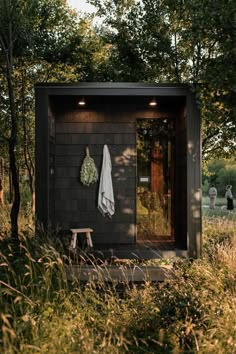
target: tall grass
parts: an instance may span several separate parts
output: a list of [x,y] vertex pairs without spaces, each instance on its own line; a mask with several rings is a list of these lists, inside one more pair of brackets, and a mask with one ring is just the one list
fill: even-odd
[[[125,281],[121,284],[114,281],[106,282],[101,278],[83,283],[75,279],[69,283],[66,275],[71,266],[70,259],[66,255],[58,233],[47,235],[38,229],[35,237],[31,232],[22,231],[19,258],[14,259],[9,240],[5,238],[1,241],[0,268],[0,306],[1,310],[0,327],[0,353],[88,353],[210,353],[219,354],[223,352],[227,354],[236,353],[236,242],[235,219],[212,217],[204,217],[204,250],[202,258],[194,261],[181,259],[175,262],[173,268],[173,277],[161,283],[151,283],[147,281],[141,284],[133,284]],[[94,267],[98,269],[101,265],[92,260]]]
[[[225,206],[227,205],[227,201],[226,198],[222,197],[217,197],[216,200],[216,206],[219,207]],[[202,204],[205,206],[209,206],[210,202],[209,197],[207,196],[203,196],[202,199]]]
[[[20,234],[28,233],[27,234],[34,232],[34,218],[32,215],[31,208],[28,203],[27,208],[23,209],[20,210],[19,217],[19,226]],[[4,239],[10,235],[11,228],[10,219],[11,206],[10,204],[6,204],[4,205],[0,205],[0,240]]]

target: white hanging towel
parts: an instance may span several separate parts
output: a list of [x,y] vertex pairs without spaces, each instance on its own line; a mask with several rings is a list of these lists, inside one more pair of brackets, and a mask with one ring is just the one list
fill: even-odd
[[106,215],[110,217],[114,214],[115,210],[115,207],[112,181],[111,172],[112,168],[110,154],[107,145],[104,145],[103,150],[103,160],[101,173],[100,178],[100,180],[98,198],[98,208],[101,213],[102,213],[104,217]]

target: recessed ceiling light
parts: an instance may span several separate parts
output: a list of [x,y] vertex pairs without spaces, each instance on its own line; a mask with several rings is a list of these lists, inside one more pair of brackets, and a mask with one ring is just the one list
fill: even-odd
[[157,105],[157,102],[154,96],[149,103],[150,104],[148,105],[153,107]]
[[81,97],[78,102],[79,107],[80,106],[84,106],[86,103],[84,97]]

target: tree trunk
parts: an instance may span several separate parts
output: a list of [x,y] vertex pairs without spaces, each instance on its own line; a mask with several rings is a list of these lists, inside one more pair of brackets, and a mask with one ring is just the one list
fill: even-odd
[[21,102],[22,108],[21,107],[22,113],[23,132],[24,144],[24,154],[25,164],[28,172],[29,182],[29,186],[31,194],[32,202],[31,206],[33,215],[35,212],[35,180],[34,176],[35,170],[29,147],[29,142],[27,128],[26,116],[25,99],[25,73],[22,69],[22,73],[21,77],[22,81]]
[[177,34],[175,31],[174,35],[175,51],[174,55],[175,57],[175,66],[174,64],[175,72],[175,76],[178,83],[182,82],[181,81],[179,66],[178,49],[177,38]]
[[12,181],[12,176],[10,166],[8,169],[9,188],[9,196],[8,200],[9,204],[12,204],[13,200],[13,196]]
[[11,234],[13,246],[13,251],[16,255],[18,252],[19,241],[18,232],[18,217],[20,206],[20,193],[18,173],[16,164],[15,147],[16,149],[18,127],[17,120],[17,115],[15,103],[15,96],[13,78],[14,63],[13,62],[13,52],[14,44],[17,38],[18,34],[18,29],[15,25],[12,14],[14,10],[14,4],[10,1],[5,1],[3,6],[1,6],[1,10],[5,10],[5,16],[6,18],[4,23],[6,27],[1,26],[0,39],[1,51],[5,57],[6,72],[5,72],[7,83],[8,92],[11,123],[10,136],[8,140],[9,157],[11,174],[12,178],[13,196],[13,202],[10,215],[11,219]]
[[33,176],[32,170],[28,170],[29,180],[29,186],[31,194],[32,200],[32,206],[31,204],[32,209],[32,213],[34,216],[35,210],[35,183],[34,174]]
[[20,206],[20,197],[19,180],[18,173],[16,165],[15,152],[15,143],[10,138],[9,143],[9,151],[10,167],[12,179],[12,183],[14,195],[13,202],[10,215],[11,219],[11,235],[14,245],[18,245],[19,241],[18,234],[18,217]]
[[15,101],[13,84],[12,79],[12,60],[8,56],[6,68],[7,70],[7,78],[9,98],[10,103],[11,121],[11,133],[9,141],[9,153],[10,167],[12,179],[13,195],[13,202],[10,215],[11,219],[11,235],[13,243],[17,247],[19,243],[18,232],[18,217],[20,206],[20,193],[18,173],[16,163],[15,151],[17,135],[17,116],[15,106]]
[[4,205],[4,160],[2,157],[0,160],[0,204]]

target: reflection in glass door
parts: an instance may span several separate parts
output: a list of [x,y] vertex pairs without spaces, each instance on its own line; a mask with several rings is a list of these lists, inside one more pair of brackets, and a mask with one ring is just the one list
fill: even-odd
[[168,118],[164,119],[159,118],[155,119],[137,119],[137,199],[136,211],[137,227],[137,241],[141,242],[148,241],[154,242],[173,241],[174,236],[173,223],[173,192],[174,170],[173,158],[174,152],[174,120]]

